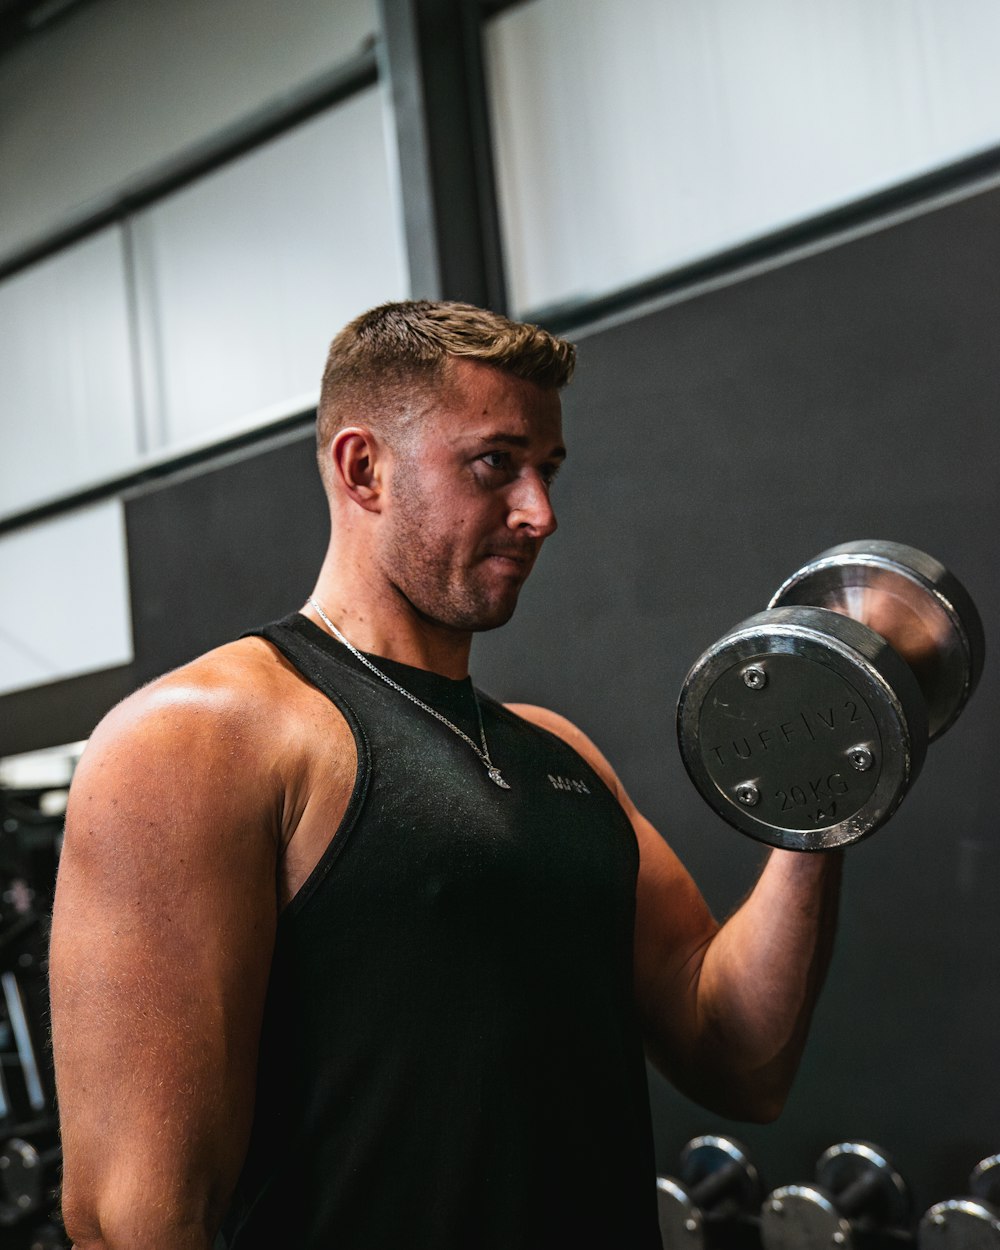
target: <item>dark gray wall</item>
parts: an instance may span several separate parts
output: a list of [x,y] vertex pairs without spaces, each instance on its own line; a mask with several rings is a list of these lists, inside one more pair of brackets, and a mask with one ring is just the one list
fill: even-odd
[[[997,640],[1000,435],[995,418],[1000,397],[1000,193],[994,191],[581,340],[579,373],[565,399],[570,461],[557,486],[560,521],[510,628],[477,642],[476,676],[500,696],[547,702],[579,722],[609,755],[632,794],[688,865],[718,913],[726,914],[749,887],[762,853],[705,808],[683,773],[673,735],[674,706],[685,672],[698,654],[728,627],[760,608],[788,573],[827,546],[854,538],[888,538],[926,549],[950,566],[972,591],[985,620],[988,650]],[[848,853],[840,943],[799,1081],[780,1123],[764,1129],[730,1125],[693,1106],[657,1080],[653,1090],[660,1167],[671,1171],[682,1143],[697,1131],[735,1130],[754,1148],[772,1185],[806,1178],[822,1148],[848,1135],[872,1139],[897,1155],[922,1204],[961,1192],[973,1163],[1000,1149],[1000,852],[995,809],[998,668],[990,656],[980,690],[955,729],[932,749],[919,783],[890,826]]]

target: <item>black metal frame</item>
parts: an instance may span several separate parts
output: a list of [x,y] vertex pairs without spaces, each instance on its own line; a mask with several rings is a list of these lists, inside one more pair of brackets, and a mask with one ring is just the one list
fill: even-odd
[[382,64],[390,93],[412,293],[415,298],[457,299],[503,311],[507,305],[483,66],[481,9],[462,0],[379,0]]

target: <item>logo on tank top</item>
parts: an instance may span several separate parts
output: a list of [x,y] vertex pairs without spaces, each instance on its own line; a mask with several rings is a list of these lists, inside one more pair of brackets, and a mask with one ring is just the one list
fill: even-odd
[[550,784],[557,790],[574,793],[590,795],[591,791],[585,782],[563,776],[547,774]]

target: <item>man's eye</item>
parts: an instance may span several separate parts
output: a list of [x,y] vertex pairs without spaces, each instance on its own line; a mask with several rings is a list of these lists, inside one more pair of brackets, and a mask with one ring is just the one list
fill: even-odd
[[479,458],[489,467],[493,469],[500,470],[506,468],[509,462],[509,455],[505,452],[496,451],[486,453]]
[[559,474],[561,465],[544,466],[541,471],[541,475],[547,486],[552,486]]

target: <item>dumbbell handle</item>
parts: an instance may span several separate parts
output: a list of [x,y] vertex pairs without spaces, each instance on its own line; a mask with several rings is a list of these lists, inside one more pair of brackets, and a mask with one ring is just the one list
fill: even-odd
[[865,1209],[871,1197],[879,1188],[882,1183],[882,1176],[873,1170],[865,1172],[852,1181],[842,1190],[833,1194],[834,1203],[841,1214],[849,1219]]
[[704,1210],[710,1209],[720,1198],[733,1189],[735,1185],[745,1177],[747,1169],[735,1160],[731,1160],[709,1173],[690,1189],[691,1198],[697,1206]]

